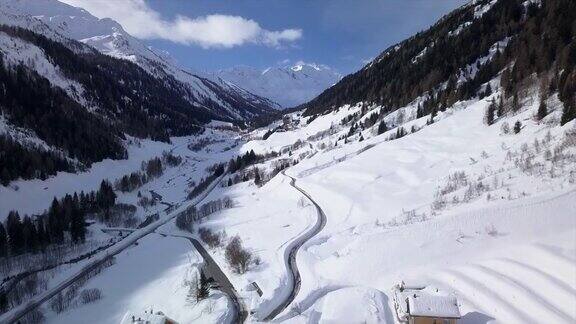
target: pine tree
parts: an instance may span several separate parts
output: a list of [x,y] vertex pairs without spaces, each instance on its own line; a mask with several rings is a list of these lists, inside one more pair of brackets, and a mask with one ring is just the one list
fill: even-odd
[[437,114],[437,110],[434,106],[431,110],[430,117],[429,121],[426,123],[430,124],[433,124],[434,122],[434,118],[435,118]]
[[208,281],[205,275],[203,270],[201,268],[200,273],[200,278],[196,292],[196,296],[197,302],[206,298],[209,296],[209,288]]
[[259,186],[263,183],[262,182],[259,169],[258,168],[254,168],[255,179],[254,182],[257,186]]
[[515,122],[513,130],[515,134],[516,134],[520,133],[522,127],[522,123],[520,121],[516,121],[516,124]]
[[64,227],[62,223],[62,213],[61,209],[60,204],[56,198],[54,197],[51,205],[48,211],[48,236],[51,243],[56,243],[56,244],[64,242]]
[[517,112],[520,108],[519,100],[518,95],[519,94],[515,94],[513,98],[512,108],[514,112]]
[[502,95],[501,97],[500,95],[499,102],[497,110],[497,114],[499,118],[500,117],[504,116],[504,103]]
[[96,196],[97,203],[99,208],[103,210],[108,209],[113,206],[114,206],[115,202],[116,196],[111,185],[107,180],[103,180],[97,193]]
[[22,225],[22,229],[24,245],[24,251],[31,252],[35,251],[38,247],[38,237],[37,233],[36,228],[32,222],[31,218],[29,216],[25,216]]
[[488,83],[486,87],[485,91],[482,97],[487,97],[491,95],[492,93],[492,89],[490,83]]
[[386,124],[384,120],[383,120],[379,123],[377,133],[378,131],[378,135],[385,133],[388,129]]
[[6,222],[6,231],[7,231],[9,251],[13,254],[18,254],[23,252],[24,244],[24,238],[21,220],[19,215],[17,211],[11,211],[8,215]]
[[45,216],[43,215],[37,219],[36,224],[38,239],[38,247],[43,250],[48,244],[49,242],[48,234],[46,232],[44,221]]
[[576,118],[576,108],[574,104],[568,104],[564,103],[564,107],[563,112],[561,119],[561,125],[563,125],[567,123]]
[[80,211],[77,207],[73,208],[70,223],[70,232],[73,243],[83,243],[85,240],[86,229],[85,226],[85,220],[84,213]]
[[4,257],[7,256],[8,250],[8,243],[6,231],[1,221],[0,223],[0,257]]
[[484,118],[484,122],[489,126],[493,124],[494,120],[494,115],[496,108],[496,104],[494,100],[492,100],[492,101],[488,107],[487,107]]
[[548,115],[547,105],[546,104],[545,100],[541,99],[537,114],[537,118],[539,121],[543,119],[544,117]]

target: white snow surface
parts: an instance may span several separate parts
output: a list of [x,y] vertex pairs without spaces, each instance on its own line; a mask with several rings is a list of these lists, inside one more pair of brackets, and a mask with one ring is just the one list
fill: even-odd
[[[200,304],[189,304],[187,295],[188,289],[184,282],[197,276],[197,268],[202,262],[200,255],[191,247],[191,243],[185,238],[166,237],[156,234],[152,234],[140,240],[138,245],[129,248],[116,257],[116,264],[104,270],[81,289],[99,288],[102,292],[103,298],[97,302],[76,307],[62,314],[50,313],[47,323],[130,323],[132,313],[138,317],[158,320],[159,316],[145,315],[145,311],[162,312],[168,317],[180,323],[188,323],[197,321],[201,318],[209,322],[218,322],[226,318],[228,303],[227,297],[216,291],[208,300]],[[205,310],[209,305],[212,309],[212,314]]]
[[410,291],[404,295],[407,297],[409,309],[412,316],[438,317],[461,318],[456,297],[443,295],[433,290],[426,289],[418,292]]

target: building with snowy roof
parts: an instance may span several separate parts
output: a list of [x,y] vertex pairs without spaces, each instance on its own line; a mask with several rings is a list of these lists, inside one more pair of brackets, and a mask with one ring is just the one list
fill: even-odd
[[398,318],[402,322],[410,324],[456,324],[461,317],[456,296],[450,295],[435,288],[429,286],[425,287],[408,287],[403,283],[394,287],[394,301]]
[[177,324],[177,322],[173,320],[166,316],[163,312],[159,311],[155,313],[151,310],[147,310],[142,313],[137,313],[127,312],[124,316],[120,324]]

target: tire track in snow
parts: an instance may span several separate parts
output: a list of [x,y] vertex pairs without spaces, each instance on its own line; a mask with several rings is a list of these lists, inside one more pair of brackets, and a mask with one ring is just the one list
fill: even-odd
[[531,315],[539,314],[538,319],[548,318],[551,322],[560,323],[564,322],[569,323],[574,321],[574,319],[554,305],[541,291],[537,291],[528,286],[527,283],[523,283],[512,277],[495,270],[479,264],[476,264],[467,266],[471,273],[469,274],[477,274],[473,277],[492,283],[495,292],[502,296],[509,296],[508,300],[514,301],[518,308],[525,307],[531,310]]
[[302,246],[320,232],[326,224],[326,216],[324,212],[317,202],[304,190],[296,185],[296,179],[283,172],[281,173],[290,178],[290,185],[297,190],[312,202],[316,209],[317,213],[317,222],[301,236],[295,239],[285,251],[285,260],[286,266],[292,279],[290,283],[292,287],[290,293],[284,301],[283,301],[268,314],[263,320],[268,321],[272,320],[289,306],[295,298],[299,291],[301,286],[301,279],[296,260],[297,253]]
[[[576,300],[576,290],[549,273],[542,271],[542,270],[531,265],[507,258],[503,258],[501,259],[493,260],[491,264],[493,268],[497,268],[501,272],[505,273],[508,271],[516,277],[520,277],[527,281],[530,280],[532,284],[537,283],[543,289],[553,290],[553,296],[564,298],[567,300]],[[576,309],[572,309],[576,313]],[[503,266],[499,266],[500,263]]]
[[459,271],[451,270],[446,270],[439,273],[435,280],[442,282],[446,286],[452,287],[456,290],[459,290],[464,296],[468,296],[476,304],[488,312],[488,314],[499,318],[502,322],[509,323],[531,323],[535,321],[522,310],[516,307],[492,290],[488,283],[482,282],[472,278],[472,277]]

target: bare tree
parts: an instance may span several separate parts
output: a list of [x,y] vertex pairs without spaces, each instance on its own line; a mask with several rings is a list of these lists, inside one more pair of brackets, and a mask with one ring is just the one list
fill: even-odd
[[225,252],[226,260],[236,273],[242,274],[247,271],[252,260],[252,256],[250,252],[243,248],[242,245],[241,240],[239,236],[234,236],[230,241],[226,247]]

